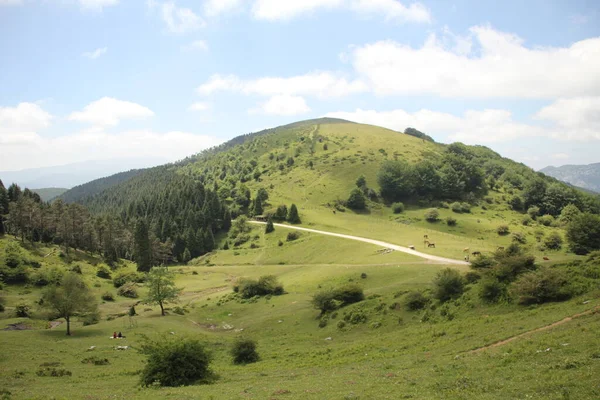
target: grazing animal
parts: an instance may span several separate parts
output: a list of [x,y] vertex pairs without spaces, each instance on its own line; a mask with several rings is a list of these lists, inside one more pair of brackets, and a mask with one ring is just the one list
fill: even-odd
[[479,251],[476,251],[472,252],[472,255],[475,256],[480,256],[481,254],[481,252]]
[[543,259],[545,261],[549,261],[549,258],[544,256]]
[[409,249],[414,250],[415,250],[415,246],[413,245],[409,245]]
[[431,248],[435,248],[435,243],[429,243],[428,241],[427,247]]
[[502,246],[500,246],[496,249],[499,250],[504,250],[504,247]]
[[468,253],[470,249],[467,247],[468,248],[464,248],[463,251],[464,252]]

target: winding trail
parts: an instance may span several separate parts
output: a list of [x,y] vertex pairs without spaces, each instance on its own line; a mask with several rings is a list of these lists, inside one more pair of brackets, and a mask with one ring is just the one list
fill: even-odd
[[[275,223],[272,225],[279,227],[304,231],[320,234],[354,240],[372,244],[402,252],[426,259],[437,263],[459,265],[467,266],[471,264],[465,261],[436,256],[424,253],[405,247],[377,240],[355,236],[331,232],[283,224]],[[265,222],[255,221],[249,221],[250,223],[257,224],[266,224]]]

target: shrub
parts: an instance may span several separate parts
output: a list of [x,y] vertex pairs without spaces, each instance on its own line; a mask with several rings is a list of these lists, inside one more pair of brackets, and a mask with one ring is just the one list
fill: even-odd
[[278,241],[278,245],[279,247],[283,246],[284,243],[280,240]]
[[426,220],[429,222],[437,222],[439,218],[439,210],[438,212],[437,208],[431,208],[426,211],[424,215]]
[[495,278],[489,277],[481,281],[480,286],[479,296],[484,302],[491,303],[495,303],[497,302],[506,295],[506,285],[502,283]]
[[522,225],[527,226],[531,225],[531,224],[533,221],[533,219],[528,215],[524,215],[521,220]]
[[404,305],[407,310],[413,311],[423,309],[429,302],[429,298],[422,293],[418,291],[412,291],[407,294],[404,300]]
[[535,206],[531,206],[527,211],[527,214],[533,219],[535,220],[539,215],[540,211],[539,207]]
[[71,272],[73,272],[78,274],[82,274],[82,270],[80,266],[80,265],[77,264],[75,265],[71,268]]
[[28,268],[22,265],[12,268],[4,268],[0,267],[0,278],[3,283],[10,284],[20,284],[28,282],[29,279]]
[[57,377],[68,376],[72,376],[72,372],[68,370],[64,369],[51,368],[47,367],[48,368],[36,370],[36,375],[40,377]]
[[465,280],[468,284],[472,284],[477,282],[481,279],[481,275],[478,272],[474,271],[468,271],[464,276]]
[[542,238],[543,238],[545,234],[543,230],[541,229],[536,229],[534,232],[534,236],[537,242],[540,242]]
[[526,235],[521,232],[514,232],[512,236],[512,241],[517,243],[524,244],[527,242]]
[[88,357],[86,358],[81,360],[81,363],[85,364],[102,365],[106,365],[110,364],[109,360],[106,358],[103,359],[98,357]]
[[283,286],[278,281],[275,275],[266,275],[261,277],[257,280],[247,279],[240,280],[238,284],[234,286],[234,292],[239,292],[243,298],[251,298],[255,296],[277,295],[281,295],[285,293]]
[[457,221],[456,218],[450,216],[446,218],[446,222],[448,226],[455,226],[457,225]]
[[364,294],[362,288],[355,284],[348,284],[333,290],[323,290],[315,294],[311,301],[314,307],[320,310],[322,314],[336,309],[343,306],[364,300]]
[[442,302],[444,302],[454,298],[460,297],[463,293],[465,284],[464,279],[457,270],[448,268],[439,272],[433,280],[433,297]]
[[527,305],[528,304],[538,304],[551,301],[560,301],[569,299],[572,295],[569,285],[568,277],[561,271],[554,269],[544,268],[537,271],[531,272],[524,274],[516,281],[512,285],[511,292],[517,299],[519,304]]
[[18,304],[15,309],[15,313],[16,317],[23,318],[29,318],[30,316],[30,308],[28,305],[24,304]]
[[102,294],[101,299],[105,301],[114,301],[114,295],[110,292],[106,292]]
[[554,222],[554,217],[551,215],[547,214],[538,218],[537,221],[541,224],[545,226],[551,226]]
[[293,241],[299,238],[299,233],[297,232],[291,231],[293,232],[288,232],[286,240],[289,241]]
[[119,287],[117,291],[118,295],[125,297],[132,298],[137,298],[138,296],[137,289],[137,285],[133,282],[129,282]]
[[50,284],[55,284],[61,280],[63,276],[63,272],[55,268],[44,271],[38,271],[34,273],[29,277],[28,282],[34,285],[39,287],[46,286]]
[[338,288],[334,292],[334,298],[339,301],[344,305],[346,305],[358,302],[364,300],[364,294],[362,288],[356,284],[348,284]]
[[517,196],[513,196],[508,202],[512,209],[516,211],[522,211],[523,209],[523,201],[521,197]]
[[394,214],[398,214],[403,212],[405,208],[404,204],[401,202],[394,202],[391,207]]
[[155,385],[175,387],[197,383],[209,383],[214,377],[209,367],[212,357],[203,344],[199,340],[182,338],[172,339],[164,338],[158,341],[146,341],[141,348],[141,353],[147,356],[147,361],[141,373],[141,386]]
[[463,203],[457,202],[455,202],[450,205],[450,207],[453,212],[460,213],[469,213],[471,207],[468,203],[464,202]]
[[132,317],[136,315],[137,315],[136,312],[134,305],[132,305],[129,310],[128,313],[129,316]]
[[499,225],[496,230],[498,235],[504,236],[509,234],[510,232],[508,225]]
[[346,206],[351,209],[358,210],[362,210],[366,208],[366,199],[364,194],[362,190],[358,188],[354,188],[351,192],[346,202]]
[[230,352],[233,358],[233,364],[244,364],[253,363],[259,361],[260,357],[256,350],[256,341],[249,339],[238,339],[233,345]]
[[103,279],[109,279],[111,278],[111,274],[109,270],[106,267],[102,266],[100,267],[99,267],[96,273],[96,276]]
[[85,314],[81,319],[83,326],[87,326],[97,324],[100,320],[100,313],[97,309],[95,311]]
[[362,274],[361,272],[361,279],[366,279],[367,278],[367,274],[363,272]]
[[558,250],[562,248],[563,240],[562,236],[557,232],[552,232],[550,235],[545,238],[544,243],[545,247],[549,249],[556,250]]
[[118,288],[128,283],[133,283],[131,282],[139,283],[143,283],[146,278],[143,274],[136,272],[129,272],[123,271],[115,276],[113,279],[113,285]]

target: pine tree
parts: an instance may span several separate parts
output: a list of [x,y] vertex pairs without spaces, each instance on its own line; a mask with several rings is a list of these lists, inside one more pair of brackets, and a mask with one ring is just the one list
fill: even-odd
[[289,210],[287,217],[287,221],[293,224],[296,224],[301,223],[296,205],[292,204]]
[[271,216],[269,216],[267,222],[265,229],[265,233],[268,233],[266,234],[273,232],[275,229],[272,220]]
[[229,231],[229,230],[231,227],[232,221],[231,214],[229,210],[230,209],[226,209],[223,216],[222,229],[225,231]]
[[204,244],[206,252],[210,252],[214,250],[215,246],[215,242],[214,237],[212,232],[210,228],[205,231],[204,238]]
[[185,263],[189,262],[192,257],[191,256],[190,252],[188,248],[185,248],[184,253],[183,251],[182,259],[184,263]]
[[149,271],[151,267],[151,247],[149,238],[148,227],[146,223],[143,219],[137,221],[135,229],[134,245],[135,247],[134,254],[135,260],[137,264],[137,270],[145,272]]
[[253,213],[255,216],[258,216],[263,214],[263,211],[262,202],[260,198],[256,198],[254,202],[254,206]]

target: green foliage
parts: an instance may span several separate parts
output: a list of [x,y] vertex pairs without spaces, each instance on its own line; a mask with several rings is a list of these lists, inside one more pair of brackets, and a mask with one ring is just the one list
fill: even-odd
[[101,299],[105,301],[114,301],[114,297],[113,293],[109,292],[106,292],[102,294]]
[[465,273],[464,277],[467,284],[473,284],[477,282],[481,279],[481,274],[476,271],[469,271]]
[[152,265],[151,259],[152,257],[152,253],[149,236],[148,227],[145,220],[139,219],[136,223],[135,228],[134,245],[134,258],[137,264],[137,270],[145,272],[149,271]]
[[382,165],[378,173],[377,178],[378,183],[381,189],[381,196],[388,201],[396,201],[408,198],[414,193],[414,177],[411,166],[407,163],[403,161],[385,161]]
[[449,216],[446,218],[446,222],[448,226],[456,226],[457,224],[457,219],[453,217]]
[[404,299],[404,305],[407,310],[412,311],[420,310],[426,307],[431,300],[421,292],[417,291],[412,291],[407,294]]
[[233,364],[246,364],[258,362],[260,358],[258,353],[256,349],[256,341],[249,339],[239,339],[234,342],[230,352],[233,358]]
[[560,301],[569,299],[572,295],[567,276],[563,272],[556,269],[546,268],[524,274],[511,285],[511,294],[516,297],[519,304],[527,305],[528,304],[538,304],[551,301]]
[[103,279],[109,279],[111,278],[111,274],[107,267],[103,267],[105,266],[101,266],[97,269],[96,276]]
[[313,297],[311,302],[315,308],[321,311],[321,314],[331,311],[344,306],[364,300],[364,294],[362,288],[355,284],[349,284],[333,289],[328,289],[317,292]]
[[450,207],[453,212],[460,213],[469,213],[470,211],[470,206],[469,204],[464,202],[463,203],[457,202],[455,202],[450,205]]
[[454,298],[460,297],[464,290],[465,283],[464,279],[458,271],[450,268],[448,268],[439,272],[433,280],[432,283],[433,285],[432,296],[441,302],[445,302]]
[[560,223],[564,225],[567,225],[572,222],[575,218],[581,214],[581,212],[579,208],[573,204],[567,204],[562,210],[559,219]]
[[260,276],[258,280],[248,279],[241,279],[234,287],[234,292],[240,293],[243,298],[251,298],[257,296],[280,295],[285,293],[283,285],[279,283],[276,276],[271,275]]
[[43,306],[49,308],[59,317],[65,318],[67,325],[67,335],[71,335],[70,326],[70,318],[77,315],[83,315],[97,311],[97,304],[93,294],[80,277],[74,273],[67,273],[62,279],[59,285],[53,285],[46,288],[43,293]]
[[267,220],[267,222],[265,226],[265,233],[267,234],[273,232],[275,229],[273,223],[272,217],[270,215]]
[[349,197],[346,202],[346,206],[351,209],[358,210],[362,210],[366,208],[366,199],[363,191],[355,187],[351,192]]
[[182,257],[182,261],[185,263],[189,262],[191,258],[191,254],[188,248],[186,247],[183,253]]
[[128,315],[131,317],[136,316],[134,315],[138,315],[136,313],[135,306],[133,305],[129,308]]
[[299,238],[300,234],[298,232],[292,231],[290,232],[288,232],[286,239],[289,243],[289,241],[293,241]]
[[281,205],[279,206],[278,206],[274,215],[273,214],[273,219],[280,222],[285,221],[287,217],[288,213],[287,206],[285,205]]
[[532,224],[533,220],[530,215],[524,215],[521,220],[522,225],[526,226],[530,226]]
[[516,211],[522,211],[524,206],[522,198],[519,196],[513,196],[508,202],[512,209]]
[[25,304],[18,304],[15,308],[15,316],[19,318],[29,318],[31,315],[31,309],[29,305]]
[[558,250],[562,248],[563,243],[563,239],[561,235],[557,232],[553,232],[545,238],[544,243],[545,247],[552,250]]
[[357,187],[358,188],[362,191],[364,192],[364,191],[367,187],[366,179],[364,175],[362,175],[358,177],[355,183]]
[[175,339],[164,337],[159,340],[153,341],[148,340],[141,346],[141,352],[148,358],[141,373],[141,386],[148,386],[153,385],[173,387],[202,383],[209,383],[214,376],[210,369],[212,357],[206,348],[199,340],[179,337]]
[[496,229],[497,234],[501,236],[504,236],[509,234],[510,232],[509,226],[504,224],[503,225],[499,225]]
[[554,217],[551,215],[547,214],[537,218],[537,221],[542,225],[546,226],[550,226],[552,225],[554,221]]
[[116,289],[128,283],[132,283],[133,282],[137,283],[141,283],[145,281],[145,276],[141,273],[130,271],[122,271],[118,273],[113,277],[113,284]]
[[129,298],[137,298],[138,296],[137,288],[137,284],[133,282],[128,282],[118,288],[117,293],[118,295]]
[[479,284],[479,296],[484,302],[489,303],[495,303],[499,301],[507,295],[507,284],[500,282],[496,277],[490,276],[481,280]]
[[394,214],[399,214],[403,212],[405,208],[404,204],[401,202],[394,202],[391,207]]
[[525,244],[527,241],[526,235],[521,232],[516,232],[512,234],[512,241],[521,244]]
[[431,142],[435,142],[433,138],[428,135],[413,128],[409,127],[405,129],[404,134],[406,134],[412,136]]
[[301,221],[299,215],[298,210],[295,204],[292,204],[287,215],[287,220],[288,222],[293,224],[297,224],[301,223]]
[[437,208],[430,208],[425,212],[424,216],[427,222],[437,222],[439,219],[439,212]]
[[583,213],[574,217],[567,227],[567,238],[571,251],[579,255],[584,255],[596,250],[600,250],[600,216],[588,213]]
[[147,304],[158,304],[161,309],[161,314],[165,316],[164,308],[164,304],[177,301],[179,297],[181,290],[175,286],[175,276],[173,272],[169,271],[167,267],[155,267],[149,271],[147,285],[148,289],[148,293],[144,301]]
[[535,220],[540,214],[540,211],[539,207],[535,206],[532,206],[527,209],[527,213],[531,218]]

